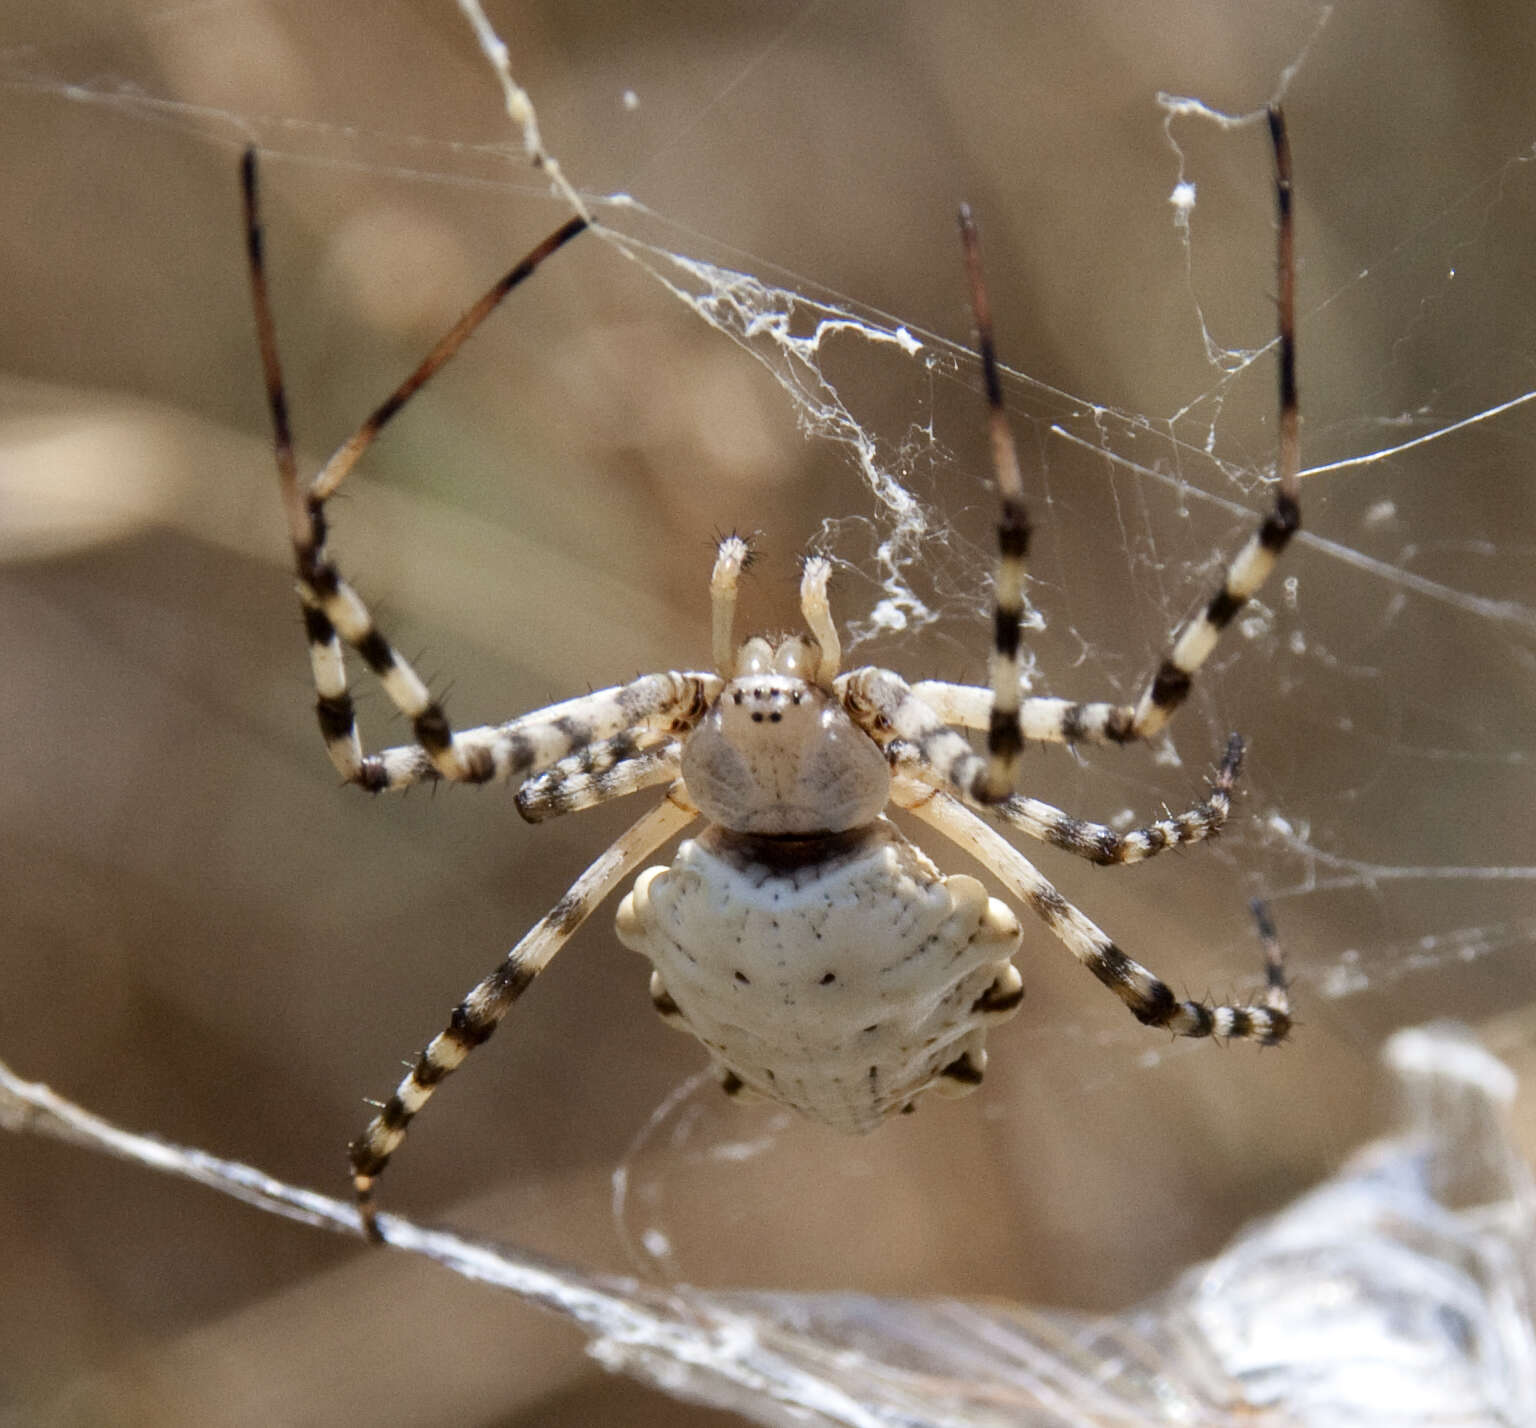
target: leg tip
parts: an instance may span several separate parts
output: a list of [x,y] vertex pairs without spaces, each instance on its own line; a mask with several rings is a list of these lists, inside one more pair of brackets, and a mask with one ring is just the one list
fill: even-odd
[[378,1212],[373,1200],[373,1186],[374,1180],[373,1176],[353,1175],[354,1202],[362,1238],[371,1246],[382,1246],[386,1241],[378,1221]]

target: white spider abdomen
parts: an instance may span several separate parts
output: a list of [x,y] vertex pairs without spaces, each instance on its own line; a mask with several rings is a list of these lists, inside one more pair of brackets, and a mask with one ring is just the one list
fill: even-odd
[[749,1089],[845,1132],[867,1132],[930,1087],[962,1093],[979,1081],[986,1027],[1015,1011],[1022,991],[1011,961],[1021,937],[1014,913],[969,876],[945,876],[883,816],[865,827],[832,837],[782,840],[747,838],[714,827],[680,846],[675,863],[643,872],[616,915],[619,939],[651,961],[665,990],[657,1001],[706,1045],[716,1063]]

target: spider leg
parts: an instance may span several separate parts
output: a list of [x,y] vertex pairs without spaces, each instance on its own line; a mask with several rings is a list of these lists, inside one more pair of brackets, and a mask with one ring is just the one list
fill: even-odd
[[964,736],[951,727],[895,672],[872,665],[842,675],[834,682],[834,692],[854,721],[885,750],[895,741],[912,746],[912,752],[934,780],[964,798],[986,777],[988,759],[978,755]]
[[391,763],[363,753],[345,673],[342,642],[352,646],[375,673],[395,707],[411,721],[414,736],[439,778],[477,783],[494,776],[495,767],[482,748],[455,735],[439,702],[432,698],[424,682],[378,629],[364,604],[326,552],[325,502],[384,426],[463,343],[500,302],[546,258],[587,227],[586,219],[574,218],[554,232],[497,281],[459,320],[396,390],[337,451],[308,486],[301,490],[295,462],[286,398],[266,278],[255,149],[246,150],[241,167],[251,293],[274,436],[274,452],[295,561],[317,696],[317,714],[330,758],[344,778],[373,790],[390,786]]
[[[1229,736],[1226,752],[1205,801],[1122,833],[1108,826],[1080,819],[1042,800],[1015,794],[998,804],[979,804],[962,794],[962,800],[987,817],[1035,839],[1102,866],[1139,863],[1167,850],[1217,837],[1230,815],[1232,792],[1241,769],[1244,745],[1240,735]],[[915,750],[894,741],[885,749],[895,768],[931,785],[933,779]]]
[[681,744],[665,732],[629,729],[613,738],[586,745],[520,786],[515,800],[520,813],[530,824],[563,814],[579,811],[676,778],[680,769]]
[[[513,782],[538,773],[588,745],[613,740],[627,731],[637,738],[636,749],[665,733],[680,733],[694,726],[722,686],[718,677],[706,673],[670,672],[643,676],[630,683],[567,700],[498,725],[476,727],[456,733],[455,738],[472,759],[490,764],[490,779]],[[395,791],[442,777],[424,749],[417,744],[390,748],[367,757],[369,791]]]
[[1294,302],[1295,278],[1290,151],[1282,110],[1273,105],[1267,113],[1274,158],[1277,213],[1278,439],[1276,494],[1270,511],[1224,572],[1221,585],[1199,612],[1182,625],[1136,705],[1023,697],[1017,682],[1018,621],[1015,583],[1021,581],[1029,531],[1017,485],[1017,467],[1003,409],[985,296],[971,241],[967,248],[998,482],[1003,501],[991,691],[925,682],[918,691],[951,722],[988,731],[988,760],[983,773],[973,776],[971,792],[981,802],[998,802],[1012,790],[1022,741],[1127,743],[1147,739],[1161,732],[1189,694],[1195,676],[1229,624],[1268,579],[1300,524],[1300,457]]
[[734,617],[740,576],[752,561],[752,549],[749,541],[734,534],[719,540],[710,583],[712,630],[712,651],[716,673],[727,682],[734,673],[736,646],[734,632]]
[[1024,742],[1020,719],[1020,649],[1026,562],[1031,532],[1013,436],[1004,408],[1002,387],[997,365],[989,302],[982,271],[979,238],[968,205],[959,210],[962,242],[983,374],[993,466],[999,493],[998,558],[994,583],[994,638],[991,656],[991,699],[987,717],[987,762],[971,778],[969,792],[981,802],[996,803],[1006,798],[1015,788]]
[[363,1232],[373,1243],[383,1242],[373,1198],[375,1182],[404,1138],[408,1125],[427,1102],[440,1082],[494,1031],[514,1003],[603,900],[637,865],[698,815],[679,780],[664,800],[634,823],[574,882],[568,891],[520,941],[493,972],[474,987],[454,1011],[448,1024],[423,1050],[415,1064],[350,1149],[354,1195]]
[[1259,914],[1266,958],[1266,989],[1256,1004],[1218,1004],[1178,999],[1164,982],[1118,947],[1113,940],[1060,894],[1016,848],[951,795],[917,779],[900,775],[893,782],[892,801],[915,814],[979,860],[1046,925],[1074,956],[1123,1001],[1138,1020],[1181,1036],[1249,1039],[1276,1045],[1290,1032],[1291,1020],[1284,968],[1278,945],[1266,918]]
[[[1132,706],[1107,702],[1079,702],[1052,696],[1026,696],[1021,693],[1018,719],[1025,743],[1091,743],[1126,742],[1134,736],[1130,732],[1136,713]],[[989,729],[993,699],[991,688],[926,679],[913,684],[912,691],[942,717],[944,723],[980,730]]]
[[832,572],[831,561],[824,556],[816,555],[804,561],[800,594],[802,613],[819,651],[813,682],[830,688],[837,673],[841,660],[841,641],[831,614],[828,592],[828,585]]
[[922,782],[943,788],[965,804],[976,807],[1031,836],[1098,863],[1137,862],[1171,847],[1211,837],[1223,825],[1230,810],[1230,793],[1240,767],[1243,745],[1233,734],[1210,796],[1204,804],[1122,835],[1104,825],[1083,822],[1042,801],[1011,793],[1000,802],[987,801],[976,792],[987,762],[958,731],[948,726],[927,700],[892,671],[871,667],[853,671],[837,680],[834,687],[850,717],[876,741],[898,767],[904,763]]
[[1211,653],[1224,629],[1267,580],[1300,524],[1299,412],[1295,362],[1294,274],[1291,162],[1284,117],[1278,105],[1268,109],[1268,123],[1274,156],[1277,215],[1278,422],[1277,489],[1271,510],[1225,571],[1221,585],[1205,606],[1182,627],[1134,710],[1127,728],[1113,717],[1105,725],[1109,739],[1145,739],[1161,731],[1189,693],[1194,676]]

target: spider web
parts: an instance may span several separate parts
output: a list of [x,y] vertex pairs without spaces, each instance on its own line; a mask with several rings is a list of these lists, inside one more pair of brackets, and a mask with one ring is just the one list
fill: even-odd
[[[1512,5],[1485,32],[1451,32],[1435,7],[1266,7],[1264,26],[1190,5],[1149,20],[1110,6],[1019,18],[991,6],[610,7],[583,22],[556,8],[489,9],[569,191],[532,167],[500,81],[461,14],[364,3],[323,15],[242,1],[76,16],[18,11],[0,33],[11,288],[3,483],[12,726],[27,730],[6,756],[12,1062],[89,1097],[94,1076],[142,1122],[254,1157],[268,1136],[310,1176],[445,1008],[633,814],[621,808],[529,831],[491,796],[360,805],[332,788],[300,712],[309,698],[284,582],[241,272],[232,162],[244,142],[262,148],[277,314],[299,433],[312,461],[338,442],[490,276],[582,202],[605,227],[541,273],[392,429],[336,511],[342,562],[470,723],[704,656],[710,537],[732,525],[762,533],[744,624],[790,624],[796,556],[826,550],[853,656],[919,677],[983,678],[993,500],[951,210],[964,197],[978,209],[1033,517],[1030,676],[1041,691],[1128,700],[1262,510],[1274,449],[1271,189],[1259,107],[1283,96],[1296,149],[1305,528],[1275,583],[1225,640],[1168,740],[1149,751],[1030,754],[1031,792],[1121,827],[1195,800],[1230,727],[1251,738],[1245,801],[1220,845],[1123,874],[1041,862],[1063,891],[1181,990],[1224,994],[1254,985],[1247,898],[1270,899],[1295,973],[1302,1034],[1283,1058],[1148,1040],[1040,935],[1025,949],[1026,1011],[995,1039],[987,1089],[850,1148],[766,1111],[670,1093],[699,1058],[638,1016],[643,984],[597,917],[494,1048],[413,1137],[390,1192],[424,1197],[520,1170],[484,1217],[668,1281],[981,1295],[1102,1309],[1132,1303],[1314,1178],[1373,1126],[1374,1048],[1389,1030],[1440,1014],[1476,1023],[1518,1070],[1530,1040],[1533,520],[1532,129],[1521,102],[1534,20]],[[115,1252],[40,1213],[22,1286],[69,1281],[68,1302],[120,1343],[131,1315],[60,1268]],[[203,1299],[212,1315],[258,1290],[291,1307],[300,1270],[220,1254]],[[58,1347],[14,1393],[52,1400],[78,1364]],[[100,1013],[79,1035],[57,1028],[59,988],[86,984]],[[370,739],[401,739],[378,698],[362,707]],[[607,1217],[606,1174],[627,1177],[618,1236]],[[154,1321],[182,1333],[187,1300],[168,1293]]]

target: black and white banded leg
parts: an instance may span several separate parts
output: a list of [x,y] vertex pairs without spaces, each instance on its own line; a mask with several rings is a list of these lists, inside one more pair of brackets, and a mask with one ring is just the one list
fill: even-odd
[[[721,689],[722,681],[712,673],[673,671],[639,677],[628,684],[592,692],[498,725],[480,726],[456,732],[456,743],[490,765],[490,780],[515,783],[550,768],[594,744],[602,744],[621,757],[645,755],[659,741],[692,728]],[[403,745],[368,756],[381,769],[376,791],[397,791],[441,776],[420,745]]]
[[487,1040],[517,1000],[591,914],[642,861],[699,815],[679,783],[669,790],[667,797],[633,824],[574,882],[568,891],[522,939],[494,971],[475,986],[454,1010],[446,1028],[430,1041],[392,1095],[350,1148],[353,1184],[362,1230],[372,1242],[382,1239],[373,1197],[375,1183],[406,1134],[407,1128],[445,1077],[457,1069],[472,1050]]
[[982,272],[979,236],[968,206],[960,209],[961,236],[988,411],[988,434],[999,497],[998,556],[994,582],[994,636],[991,657],[991,689],[986,718],[988,759],[972,778],[969,790],[974,797],[988,803],[999,803],[1015,790],[1024,745],[1020,717],[1020,652],[1027,556],[1031,532],[1013,435],[1004,408],[1001,380],[997,364],[989,301]]
[[1179,631],[1136,705],[1025,696],[1018,683],[1019,616],[1029,529],[1012,439],[1008,431],[976,238],[967,213],[961,218],[983,372],[994,461],[1002,505],[991,689],[924,681],[915,692],[948,723],[987,731],[987,761],[970,775],[969,794],[981,802],[1000,802],[1013,790],[1019,751],[1025,742],[1122,743],[1149,739],[1161,731],[1189,694],[1195,676],[1233,619],[1265,583],[1300,525],[1300,462],[1294,302],[1295,283],[1290,152],[1282,110],[1272,105],[1267,116],[1274,158],[1277,211],[1278,431],[1275,502],[1257,530],[1226,569],[1219,589]]
[[[410,665],[379,630],[358,594],[344,579],[326,549],[325,503],[391,418],[453,355],[508,294],[549,256],[589,226],[584,218],[572,218],[535,247],[471,306],[402,383],[338,449],[313,480],[301,488],[295,460],[285,392],[266,280],[255,149],[248,149],[242,161],[242,179],[249,274],[284,507],[294,553],[317,698],[317,715],[329,755],[343,777],[375,792],[426,776],[461,782],[483,782],[496,776],[498,768],[481,741],[454,734],[442,707]],[[342,644],[350,645],[377,676],[392,703],[411,723],[413,735],[432,772],[428,776],[408,757],[364,754],[345,673]]]
[[1232,793],[1241,770],[1244,746],[1241,736],[1232,734],[1206,801],[1123,833],[1077,817],[1036,798],[1014,793],[998,803],[980,798],[974,790],[985,771],[985,759],[900,677],[887,670],[865,667],[840,678],[835,687],[848,712],[885,751],[893,766],[935,787],[943,789],[990,818],[1038,840],[1100,865],[1138,863],[1166,850],[1210,839],[1219,833],[1230,814]]
[[536,823],[567,813],[577,812],[677,778],[680,768],[681,744],[668,733],[628,730],[613,738],[589,744],[523,783],[515,797],[518,811],[527,822]]
[[[1017,793],[994,805],[975,799],[965,786],[939,776],[923,755],[918,744],[893,739],[884,747],[893,767],[932,786],[943,787],[990,820],[1100,866],[1136,864],[1163,852],[1216,838],[1230,817],[1232,795],[1241,769],[1244,747],[1241,737],[1233,733],[1206,799],[1180,812],[1169,814],[1124,832],[1075,816],[1042,800]],[[963,751],[975,758],[967,743]]]
[[1260,1001],[1250,1004],[1217,1004],[1177,998],[1164,982],[1118,947],[1113,940],[1059,893],[1019,850],[951,795],[922,780],[898,774],[893,784],[892,801],[926,822],[978,859],[1023,903],[1027,906],[1095,977],[1118,996],[1141,1023],[1165,1028],[1176,1036],[1255,1040],[1271,1046],[1284,1040],[1292,1025],[1282,954],[1266,915],[1256,907],[1266,960],[1266,985]]
[[1101,866],[1136,864],[1165,851],[1212,839],[1219,834],[1230,816],[1232,795],[1241,767],[1245,743],[1236,733],[1229,736],[1228,746],[1206,799],[1180,812],[1172,813],[1122,833],[1107,826],[1081,819],[1039,799],[1015,794],[1000,804],[983,806],[981,812],[1034,839]]

